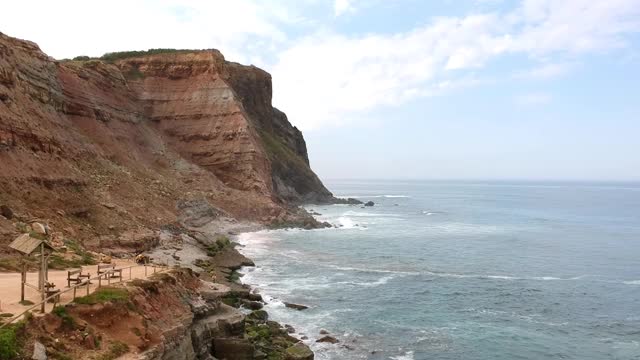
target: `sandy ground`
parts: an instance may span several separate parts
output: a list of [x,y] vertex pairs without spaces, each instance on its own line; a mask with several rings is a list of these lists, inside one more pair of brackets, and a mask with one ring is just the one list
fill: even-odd
[[[29,308],[32,305],[24,306],[20,304],[20,273],[0,273],[0,313],[10,313],[16,315]],[[143,266],[137,266],[130,269],[123,270],[122,275],[122,279],[111,279],[107,281],[103,279],[102,284],[115,283],[132,279],[142,279],[147,277]],[[48,281],[54,283],[57,289],[63,291],[67,289],[67,270],[50,270],[48,274]],[[26,285],[25,290],[25,298],[35,303],[40,302],[40,295],[38,291]],[[112,263],[116,264],[116,269],[137,265],[132,260],[114,259]],[[88,273],[93,277],[97,276],[97,265],[92,266],[82,266],[83,274]],[[37,272],[29,272],[27,275],[27,283],[37,286],[38,280],[38,276]],[[61,303],[70,303],[73,299],[73,289],[61,295]],[[87,295],[87,286],[79,286],[76,291],[77,297]],[[93,292],[98,286],[98,280],[92,280],[92,284],[89,285],[89,293]],[[53,303],[48,303],[45,310],[48,312],[53,308]],[[147,269],[147,275],[153,274],[153,268],[149,266]],[[39,311],[40,307],[38,307],[34,311]]]

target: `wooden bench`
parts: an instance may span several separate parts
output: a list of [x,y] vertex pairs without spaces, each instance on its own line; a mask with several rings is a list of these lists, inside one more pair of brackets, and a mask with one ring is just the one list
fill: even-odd
[[51,283],[45,283],[45,295],[47,298],[53,295],[58,294],[57,296],[48,300],[49,303],[59,303],[60,301],[60,294],[59,296],[60,291],[59,289],[55,289],[55,284]]
[[115,268],[115,264],[99,264],[98,267],[98,275],[101,275],[105,273],[111,273],[110,278],[122,278],[122,269],[117,269]]
[[74,270],[68,271],[68,275],[67,279],[68,283],[68,287],[71,287],[71,283],[73,282],[76,284],[81,283],[83,278],[86,278],[88,281],[90,278],[90,273],[83,274],[82,271],[84,270],[80,269],[76,269],[78,270]]

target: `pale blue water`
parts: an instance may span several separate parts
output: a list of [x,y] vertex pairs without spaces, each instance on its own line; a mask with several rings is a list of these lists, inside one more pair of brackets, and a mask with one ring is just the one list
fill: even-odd
[[[343,226],[337,229],[259,232],[242,236],[243,251],[256,261],[257,269],[247,269],[244,281],[255,286],[272,300],[267,308],[274,319],[291,324],[307,336],[319,359],[640,359],[640,184],[453,182],[341,181],[326,184],[337,196],[358,196],[362,201],[372,200],[377,204],[371,208],[341,205],[309,207],[322,214],[319,218]],[[337,345],[315,344],[320,328],[328,330],[342,341]],[[281,300],[312,306],[309,310],[299,311],[283,308]],[[353,350],[344,349],[340,344],[348,344]]]

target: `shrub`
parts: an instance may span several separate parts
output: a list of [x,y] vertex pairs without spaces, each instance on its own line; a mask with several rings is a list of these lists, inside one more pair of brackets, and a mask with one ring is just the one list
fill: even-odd
[[19,352],[21,346],[17,333],[21,331],[24,326],[24,322],[20,322],[16,324],[9,325],[4,328],[0,329],[0,359],[12,360],[18,358]]
[[118,60],[129,58],[151,55],[167,53],[172,53],[191,52],[195,50],[174,49],[162,48],[158,48],[156,49],[151,49],[144,51],[129,51],[106,53],[98,59],[108,62],[114,62]]
[[75,326],[75,322],[73,318],[69,315],[65,306],[55,306],[57,307],[53,308],[52,313],[62,319],[63,325],[69,328],[73,328]]
[[216,243],[220,249],[221,249],[230,245],[231,245],[230,239],[226,236],[225,235],[221,235],[217,237],[216,242]]

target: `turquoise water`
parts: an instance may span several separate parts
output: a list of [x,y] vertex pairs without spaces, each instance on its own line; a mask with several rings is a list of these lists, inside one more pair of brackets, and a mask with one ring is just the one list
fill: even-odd
[[[307,336],[319,359],[640,359],[640,184],[461,182],[340,181],[327,183],[328,187],[338,196],[356,196],[364,201],[375,201],[375,207],[337,205],[308,207],[322,215],[318,217],[340,227],[313,231],[266,231],[241,235],[242,251],[255,260],[258,267],[245,269],[243,281],[257,287],[269,301],[267,309],[274,319],[293,325],[299,333]],[[336,345],[314,343],[320,329],[326,329],[342,341]],[[283,307],[282,300],[311,306],[310,310],[296,311]]]

